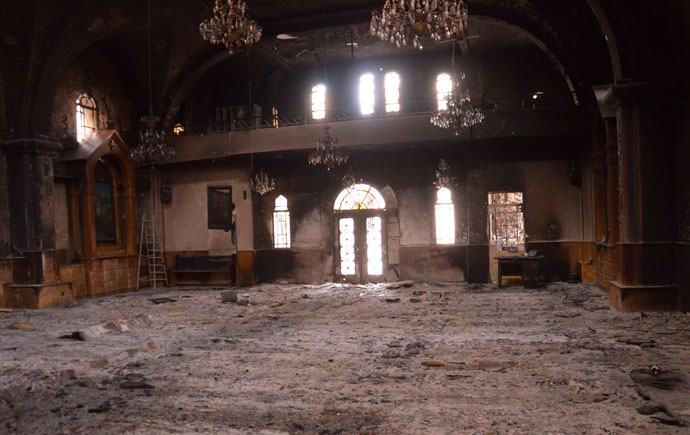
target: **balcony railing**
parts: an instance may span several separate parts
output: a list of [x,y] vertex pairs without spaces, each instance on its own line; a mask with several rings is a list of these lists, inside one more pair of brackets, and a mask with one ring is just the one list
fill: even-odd
[[[275,128],[331,122],[338,122],[369,119],[380,119],[419,116],[430,116],[436,108],[436,101],[426,101],[422,102],[402,102],[399,111],[387,113],[385,105],[375,106],[372,114],[363,115],[359,107],[340,108],[327,110],[325,119],[313,119],[311,112],[294,113],[283,113],[276,116],[269,115],[219,121],[211,121],[193,124],[186,126],[183,135],[207,135],[260,129]],[[481,107],[484,113],[511,110],[537,110],[558,107],[560,104],[557,97],[543,93],[535,99],[534,94],[503,97],[486,97],[475,101],[477,107]]]

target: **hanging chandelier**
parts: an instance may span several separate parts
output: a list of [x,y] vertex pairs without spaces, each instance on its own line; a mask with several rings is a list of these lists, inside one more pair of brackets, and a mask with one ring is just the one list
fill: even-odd
[[384,41],[389,41],[399,47],[406,46],[410,43],[419,50],[423,49],[423,41],[426,37],[436,42],[460,37],[467,27],[468,13],[467,7],[463,0],[386,0],[381,13],[373,12],[370,27],[370,33]]
[[330,126],[324,126],[325,136],[316,140],[316,150],[311,153],[308,158],[309,164],[314,165],[324,164],[329,171],[330,170],[337,166],[347,162],[349,156],[338,147],[338,140],[330,135]]
[[263,195],[275,189],[276,185],[275,180],[269,177],[265,171],[262,169],[256,173],[252,179],[252,190],[262,195]]
[[354,186],[355,184],[359,184],[363,183],[363,182],[362,178],[358,177],[356,177],[354,171],[352,167],[350,167],[342,179],[342,187],[347,188]]
[[215,4],[213,10],[213,17],[202,22],[199,27],[200,32],[204,40],[208,41],[212,44],[217,45],[221,44],[228,48],[230,55],[234,54],[235,50],[240,49],[258,42],[261,38],[262,34],[262,30],[260,26],[246,14],[247,8],[246,3],[241,0],[215,0]]
[[430,120],[432,124],[444,129],[453,128],[456,136],[457,136],[462,128],[470,127],[483,121],[484,115],[481,109],[472,105],[468,88],[462,89],[461,83],[465,78],[464,72],[460,74],[454,73],[452,80],[452,90],[446,97],[446,109],[437,109],[432,115]]
[[165,132],[157,129],[158,122],[160,121],[159,117],[155,116],[150,109],[148,114],[143,116],[141,120],[144,125],[144,129],[139,132],[139,144],[130,151],[130,157],[134,160],[145,165],[150,165],[162,163],[170,159],[175,155],[175,151],[164,143]]
[[140,119],[144,125],[144,129],[139,132],[139,144],[130,151],[130,158],[144,165],[152,165],[162,163],[170,159],[175,155],[175,151],[164,143],[165,132],[157,129],[160,118],[153,113],[152,94],[151,52],[151,39],[150,0],[148,2],[148,13],[147,17],[148,21],[147,33],[148,53],[148,62],[149,112]]
[[450,176],[448,172],[450,168],[443,158],[439,163],[438,169],[436,171],[436,176],[437,180],[432,184],[438,189],[445,188],[449,188],[458,183],[455,177]]

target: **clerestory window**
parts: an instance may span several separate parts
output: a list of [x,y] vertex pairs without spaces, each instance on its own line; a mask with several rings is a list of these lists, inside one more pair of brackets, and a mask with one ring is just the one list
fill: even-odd
[[399,101],[400,95],[400,79],[399,75],[395,72],[389,72],[385,75],[384,80],[385,99],[386,107],[386,112],[400,112],[400,105]]
[[316,120],[317,119],[324,119],[326,115],[326,87],[323,83],[318,85],[315,85],[312,89],[312,94],[311,98],[312,106],[312,118]]
[[375,93],[374,74],[368,73],[360,76],[359,92],[360,110],[362,115],[368,115],[374,113],[375,103]]
[[451,95],[453,84],[452,79],[450,75],[446,73],[442,73],[437,76],[436,84],[437,98],[437,106],[438,110],[447,110],[447,98]]

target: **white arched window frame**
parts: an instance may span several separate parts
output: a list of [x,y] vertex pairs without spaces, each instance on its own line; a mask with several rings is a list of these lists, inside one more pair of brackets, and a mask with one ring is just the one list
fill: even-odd
[[97,107],[93,98],[86,94],[81,94],[76,101],[76,125],[77,141],[81,142],[89,137],[97,131]]
[[363,210],[371,209],[376,210],[381,210],[385,209],[385,200],[379,191],[372,186],[367,184],[355,184],[342,190],[336,199],[334,206],[334,211]]
[[276,198],[274,205],[273,220],[273,236],[274,248],[278,249],[291,248],[290,227],[290,217],[288,207],[288,202],[286,196],[281,195]]
[[387,113],[400,111],[400,77],[398,73],[394,72],[388,72],[384,78],[384,85],[385,97],[386,111]]
[[324,119],[326,116],[326,86],[323,84],[319,84],[312,87],[311,104],[312,102],[312,119]]
[[435,206],[435,215],[436,243],[440,245],[447,245],[455,243],[455,230],[454,205],[452,201],[451,192],[448,188],[443,187],[437,190],[437,198]]
[[451,76],[447,73],[442,73],[437,76],[436,84],[437,100],[437,106],[438,110],[447,110],[447,98],[451,95],[452,91],[453,83]]
[[375,104],[375,88],[374,75],[370,73],[367,73],[360,76],[359,91],[360,110],[362,115],[374,114]]

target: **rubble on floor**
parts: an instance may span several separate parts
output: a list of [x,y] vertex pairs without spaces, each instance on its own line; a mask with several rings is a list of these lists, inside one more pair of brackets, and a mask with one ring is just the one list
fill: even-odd
[[[687,433],[690,416],[690,317],[681,313],[625,314],[609,308],[607,295],[588,285],[557,283],[540,288],[415,284],[388,289],[386,284],[354,285],[331,283],[321,285],[269,285],[231,290],[237,303],[219,303],[219,289],[191,287],[152,290],[78,302],[69,306],[42,310],[15,310],[0,317],[0,433],[153,433],[308,434],[533,433],[631,433],[662,434]],[[33,329],[9,329],[13,325],[33,325]]]

